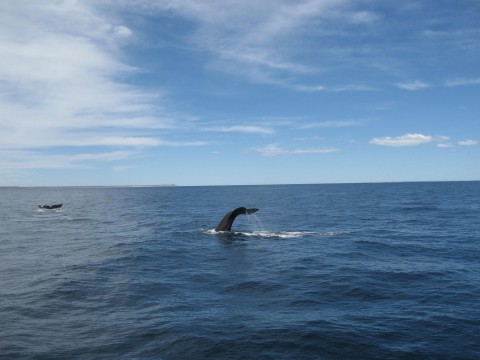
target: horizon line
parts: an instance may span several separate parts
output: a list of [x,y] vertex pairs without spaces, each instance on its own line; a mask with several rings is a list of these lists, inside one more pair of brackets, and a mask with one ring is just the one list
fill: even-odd
[[344,185],[367,184],[390,184],[413,183],[436,183],[459,182],[480,182],[480,180],[405,180],[403,181],[383,181],[337,182],[301,183],[287,183],[243,184],[218,184],[196,185],[180,185],[174,184],[142,185],[0,185],[0,188],[154,188],[158,187],[162,188],[183,187],[204,187],[237,186],[282,186],[305,185]]

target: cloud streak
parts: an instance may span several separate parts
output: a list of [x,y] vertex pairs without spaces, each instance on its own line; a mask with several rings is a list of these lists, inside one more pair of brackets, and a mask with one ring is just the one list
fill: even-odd
[[234,125],[230,126],[210,128],[206,130],[211,131],[230,133],[238,133],[253,134],[257,134],[270,135],[275,133],[275,130],[269,127],[252,125]]
[[411,91],[415,91],[422,90],[426,89],[430,87],[430,85],[424,82],[419,80],[414,80],[416,81],[409,82],[397,83],[396,86],[401,89]]
[[37,169],[53,169],[76,168],[86,167],[93,162],[110,162],[119,161],[132,158],[140,155],[139,151],[114,151],[99,153],[81,153],[68,155],[54,154],[47,154],[35,151],[12,151],[0,151],[1,158],[0,163],[0,167],[3,171]]
[[[377,138],[373,138],[369,143],[382,146],[393,147],[411,147],[429,143],[436,140],[433,136],[416,133],[410,133],[395,137],[389,137],[391,136]],[[443,141],[444,140],[449,138],[442,137]]]
[[450,87],[467,86],[473,86],[480,85],[480,78],[458,78],[456,79],[450,80],[446,82],[446,86]]
[[354,127],[363,126],[366,122],[362,120],[326,120],[328,121],[323,121],[316,123],[312,123],[306,124],[301,126],[302,129],[327,128],[339,128]]
[[326,154],[340,151],[336,148],[315,147],[305,148],[294,148],[292,149],[279,147],[279,146],[275,144],[271,144],[260,148],[255,148],[254,151],[263,156],[271,157],[275,156],[286,155],[292,155],[315,154]]
[[478,141],[470,139],[466,140],[463,140],[458,142],[458,145],[463,146],[470,146],[477,145],[478,143]]

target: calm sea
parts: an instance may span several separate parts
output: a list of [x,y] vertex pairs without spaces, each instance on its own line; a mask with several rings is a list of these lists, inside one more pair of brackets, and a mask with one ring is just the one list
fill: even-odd
[[[427,183],[143,188],[0,188],[0,359],[480,359],[480,182]],[[255,215],[237,217],[230,234],[217,234],[213,230],[224,214],[239,206],[260,208]],[[62,210],[40,210],[37,204],[64,203]]]

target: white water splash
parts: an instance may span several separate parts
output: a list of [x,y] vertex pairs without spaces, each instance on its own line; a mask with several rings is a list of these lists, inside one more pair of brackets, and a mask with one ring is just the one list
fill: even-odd
[[254,214],[248,214],[246,217],[248,221],[251,228],[252,228],[253,232],[265,232],[265,228],[263,224],[257,215],[253,213]]
[[63,212],[64,210],[63,208],[51,209],[47,209],[39,208],[35,210],[37,211],[35,212],[40,213],[47,213],[45,214],[52,213],[56,213]]
[[234,233],[237,235],[249,236],[263,238],[278,238],[283,239],[294,238],[298,238],[312,235],[317,234],[313,232],[297,231],[276,231],[278,232],[270,231],[253,231],[255,232],[243,233],[245,232]]
[[267,230],[245,232],[241,231],[229,232],[216,232],[215,229],[205,229],[201,231],[205,234],[214,235],[225,234],[229,234],[235,236],[239,236],[259,238],[270,239],[286,239],[307,237],[314,236],[326,237],[337,236],[341,233],[329,232],[322,232],[300,231],[265,231]]

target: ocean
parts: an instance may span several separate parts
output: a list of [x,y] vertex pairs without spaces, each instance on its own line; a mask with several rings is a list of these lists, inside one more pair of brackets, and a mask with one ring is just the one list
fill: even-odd
[[[392,359],[480,359],[480,182],[433,182],[416,183],[184,187],[86,187],[0,188],[0,359]],[[237,217],[230,233],[217,233],[213,230],[224,214],[240,206],[260,208],[257,214]],[[64,203],[60,210],[39,209],[38,204]]]

